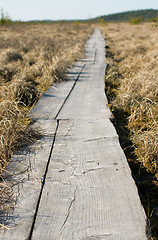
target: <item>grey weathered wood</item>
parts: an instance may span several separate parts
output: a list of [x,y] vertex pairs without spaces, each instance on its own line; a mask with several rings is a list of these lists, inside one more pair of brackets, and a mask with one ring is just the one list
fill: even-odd
[[[82,72],[76,86],[67,102],[62,109],[58,117],[60,119],[79,119],[84,118],[82,119],[89,118],[91,119],[96,118],[102,118],[111,117],[111,113],[107,105],[107,101],[104,90],[105,86],[104,81],[106,64],[105,63],[105,43],[102,38],[99,31],[98,33],[93,35],[91,39],[89,40],[87,45],[86,50],[87,59],[91,59],[93,54],[93,58],[95,57],[94,63],[88,62]],[[95,51],[91,51],[91,46],[95,46]]]
[[[31,163],[31,168],[23,174],[18,175],[17,182],[24,176],[24,184],[19,183],[20,191],[20,197],[18,197],[18,204],[10,220],[13,225],[12,229],[0,235],[0,239],[26,239],[30,236],[29,239],[52,240],[102,240],[106,239],[111,240],[143,240],[147,239],[145,231],[146,221],[146,217],[140,201],[136,187],[131,175],[131,172],[124,154],[119,144],[118,137],[113,125],[110,121],[111,113],[107,105],[107,101],[104,91],[105,59],[104,49],[105,43],[99,30],[95,30],[92,36],[87,42],[85,46],[85,59],[80,60],[71,71],[68,77],[71,80],[51,87],[43,96],[36,105],[30,114],[36,121],[35,126],[42,128],[43,134],[41,141],[33,145],[33,151],[25,154],[26,162],[24,160],[24,153],[19,162],[15,161],[9,166],[18,171],[23,171]],[[40,181],[43,177],[52,147],[52,152],[45,180],[45,184],[41,187]],[[40,193],[40,189],[42,189],[42,193],[38,210],[36,207]],[[34,223],[34,215],[36,211],[37,215]],[[15,189],[18,195],[18,189],[16,186]],[[16,161],[20,156],[15,156]],[[56,137],[53,143],[54,133]],[[32,227],[33,231],[29,236]]]
[[7,181],[11,186],[13,190],[15,199],[17,197],[17,203],[13,212],[10,212],[8,216],[4,216],[2,217],[8,221],[3,222],[9,230],[5,229],[0,235],[0,239],[5,240],[23,240],[28,238],[29,234],[32,224],[36,208],[37,203],[41,189],[41,185],[48,160],[50,153],[51,148],[56,127],[56,121],[52,120],[39,120],[35,125],[40,131],[43,136],[40,140],[33,144],[28,148],[14,155],[12,160],[8,166],[7,169],[11,174]]
[[84,64],[83,62],[76,62],[78,63],[74,64],[74,68],[72,68],[70,69],[68,74],[67,75],[66,81],[60,83],[56,83],[51,86],[43,95],[34,107],[30,112],[29,116],[32,118],[37,119],[54,119],[58,113],[65,99],[69,93],[74,84],[74,82],[77,78]]
[[46,181],[34,231],[32,239],[63,239],[67,240],[74,239],[86,239],[135,240],[146,239],[145,232],[145,216],[140,202],[135,184],[131,177],[131,173],[128,166],[126,159],[122,150],[119,145],[118,137],[109,119],[105,120],[104,119],[91,121],[79,120],[61,120],[59,127],[54,149]]

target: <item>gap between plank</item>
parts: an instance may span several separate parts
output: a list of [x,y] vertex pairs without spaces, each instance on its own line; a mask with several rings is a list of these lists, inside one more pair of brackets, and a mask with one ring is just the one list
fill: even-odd
[[96,47],[94,55],[94,60],[93,64],[97,63],[96,62],[97,49]]
[[57,123],[55,133],[53,139],[53,141],[50,152],[48,159],[48,160],[45,171],[42,182],[42,184],[39,196],[36,207],[35,212],[33,219],[32,225],[31,228],[29,235],[29,238],[28,236],[27,240],[31,240],[35,224],[36,220],[39,207],[42,195],[42,194],[44,187],[46,179],[46,177],[48,170],[52,154],[54,147],[55,142],[57,133],[59,126],[59,120],[57,120]]
[[68,99],[76,84],[79,79],[80,76],[86,64],[84,64],[81,69],[81,70],[78,75],[78,76],[73,85],[65,99],[62,105],[56,115],[54,119],[58,119],[57,118],[65,104]]

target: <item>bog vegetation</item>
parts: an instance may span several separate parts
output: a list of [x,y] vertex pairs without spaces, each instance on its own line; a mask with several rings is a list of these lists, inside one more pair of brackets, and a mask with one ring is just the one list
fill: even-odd
[[[52,24],[54,23],[33,24],[27,23],[19,24],[16,23],[7,25],[5,24],[0,25],[0,173],[1,179],[3,179],[2,174],[11,157],[13,151],[27,142],[31,141],[32,137],[28,127],[32,119],[27,118],[27,114],[30,109],[43,93],[52,84],[56,81],[63,81],[66,72],[73,62],[82,56],[84,43],[92,31],[92,28],[86,24],[62,23]],[[8,203],[9,197],[7,187],[5,183],[1,185],[0,205],[0,211],[8,204],[1,204],[2,203]]]
[[146,210],[147,215],[153,224],[153,230],[158,238],[158,40],[158,25],[155,23],[144,23],[136,25],[132,25],[128,23],[113,24],[111,23],[101,28],[107,43],[106,51],[108,63],[106,77],[106,92],[108,96],[110,107],[114,114],[116,127],[120,137],[122,147],[123,147],[127,155],[130,165],[133,166],[133,174],[139,187],[141,196]]

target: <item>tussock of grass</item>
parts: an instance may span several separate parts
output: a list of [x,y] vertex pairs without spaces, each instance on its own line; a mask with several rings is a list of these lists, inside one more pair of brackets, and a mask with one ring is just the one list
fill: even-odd
[[25,106],[32,106],[36,100],[37,100],[39,96],[37,88],[38,83],[36,83],[32,77],[26,76],[23,80],[19,81],[16,85],[15,96],[16,101],[20,104],[24,105]]
[[[25,133],[26,129],[26,126],[23,126],[22,122],[23,122],[24,117],[22,113],[19,109],[17,104],[13,101],[5,100],[0,103],[0,130],[1,134],[0,143],[0,174],[6,166],[15,148],[19,145],[23,137],[27,135]],[[19,144],[18,143],[19,139],[20,140]]]
[[4,83],[5,81],[5,83],[12,80],[12,78],[14,74],[15,73],[13,69],[6,67],[2,67],[4,68],[0,68],[0,85]]
[[21,54],[17,52],[13,51],[8,51],[6,54],[6,62],[22,61],[23,61],[23,58]]
[[[148,216],[153,224],[153,231],[156,237],[158,236],[158,218],[156,214],[158,207],[158,191],[156,183],[158,179],[158,42],[157,43],[158,34],[157,30],[152,23],[147,23],[139,25],[132,25],[124,23],[125,24],[110,24],[103,28],[102,29],[107,40],[108,47],[107,52],[107,59],[109,66],[106,78],[107,83],[105,82],[107,93],[114,93],[112,98],[109,94],[109,99],[112,110],[116,118],[117,128],[121,139],[121,143],[127,155],[133,150],[133,157],[132,158],[135,165],[142,166],[146,169],[145,175],[151,174],[151,179],[146,182],[143,180],[144,191],[143,196],[143,202],[146,198],[145,208]],[[138,178],[141,173],[137,173]],[[155,193],[151,192],[154,188]],[[131,156],[129,158],[131,165]],[[118,114],[122,112],[122,116]],[[148,198],[144,196],[148,194]],[[110,91],[108,88],[110,85]]]

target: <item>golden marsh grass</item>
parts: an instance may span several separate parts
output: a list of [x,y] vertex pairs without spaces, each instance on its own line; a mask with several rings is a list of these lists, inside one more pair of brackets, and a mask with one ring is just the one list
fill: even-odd
[[116,91],[116,98],[113,102],[114,105],[123,110],[129,114],[128,125],[133,137],[133,142],[136,147],[136,153],[140,162],[141,161],[150,171],[157,173],[158,169],[158,127],[158,40],[158,29],[156,24],[148,23],[137,25],[132,25],[124,23],[125,24],[110,24],[104,28],[104,35],[107,39],[107,43],[110,47],[110,50],[114,55],[112,59],[113,64],[115,63],[121,77],[119,83],[120,84]]

